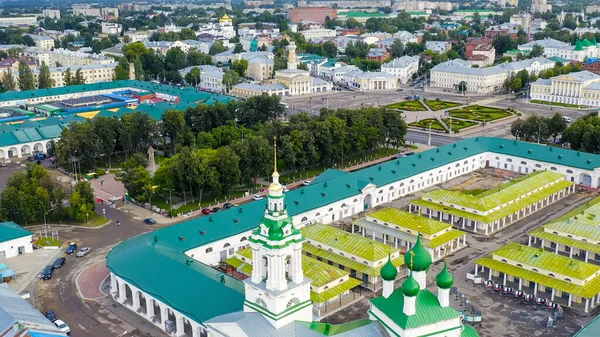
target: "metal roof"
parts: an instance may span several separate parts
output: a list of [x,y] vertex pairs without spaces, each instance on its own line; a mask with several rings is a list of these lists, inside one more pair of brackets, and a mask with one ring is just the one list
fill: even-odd
[[12,222],[6,222],[0,223],[0,242],[4,242],[31,235],[32,233],[15,223],[11,221]]

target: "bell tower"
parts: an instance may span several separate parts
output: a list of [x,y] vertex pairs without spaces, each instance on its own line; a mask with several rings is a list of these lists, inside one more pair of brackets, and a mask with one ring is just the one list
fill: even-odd
[[279,175],[277,167],[276,140],[275,138],[274,153],[274,171],[272,175],[273,180],[270,186],[265,207],[265,213],[259,226],[251,235],[249,239],[252,250],[253,268],[251,278],[245,280],[245,291],[244,312],[260,312],[276,329],[296,320],[303,321],[312,321],[312,302],[310,298],[310,286],[311,280],[304,277],[302,267],[302,244],[304,240],[300,231],[295,228],[285,206],[283,188],[279,181]]

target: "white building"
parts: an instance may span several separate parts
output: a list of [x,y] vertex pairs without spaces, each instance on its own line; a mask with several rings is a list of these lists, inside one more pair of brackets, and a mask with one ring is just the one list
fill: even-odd
[[113,35],[117,35],[121,33],[122,31],[122,25],[116,23],[106,22],[102,22],[101,27],[101,32],[105,34]]
[[541,40],[537,40],[518,46],[518,50],[531,51],[536,44],[544,48],[544,57],[552,57],[556,56],[562,58],[583,62],[588,58],[596,58],[600,57],[600,49],[596,41],[590,41],[586,39],[582,40],[577,40],[575,46],[556,40],[548,38]]
[[[104,64],[93,64],[74,67],[60,66],[62,67],[50,67],[50,71],[51,79],[54,80],[54,87],[60,87],[65,86],[64,78],[64,74],[69,68],[73,77],[74,77],[77,70],[80,70],[86,84],[105,82],[113,81],[115,74],[115,69],[118,65],[117,61],[112,63]],[[32,71],[35,83],[38,84],[39,68]],[[18,79],[18,71],[14,71],[13,74],[16,82]],[[135,73],[132,70],[134,64],[130,64],[130,74]]]
[[312,39],[316,39],[331,38],[336,37],[337,34],[335,30],[325,29],[312,29],[308,30],[300,31],[300,33],[304,36],[307,41]]
[[451,42],[445,41],[426,41],[425,46],[427,50],[431,50],[438,53],[443,53],[448,52],[451,48]]
[[575,105],[580,106],[585,106],[600,107],[600,75],[587,71],[582,71],[558,76],[549,79],[539,79],[531,84],[530,96],[532,100],[537,100]]
[[0,258],[11,258],[26,253],[30,253],[33,251],[32,238],[32,233],[26,230],[22,227],[13,222],[4,222],[0,224]]
[[391,74],[397,78],[400,85],[407,83],[418,70],[420,57],[418,56],[404,56],[394,59],[387,63],[381,65],[381,72],[383,72]]
[[487,94],[503,90],[503,84],[507,77],[522,70],[526,70],[531,74],[537,74],[541,71],[549,69],[553,67],[556,62],[543,58],[535,58],[514,62],[509,62],[494,66],[485,68],[473,68],[469,62],[458,59],[442,63],[431,69],[430,84],[431,87],[458,90],[462,81],[466,86],[466,92],[470,92],[483,94]]
[[146,31],[130,31],[124,33],[124,37],[127,37],[129,40],[128,44],[129,43],[142,42],[149,39],[150,35],[150,32]]
[[54,39],[51,38],[47,36],[28,34],[28,36],[32,38],[36,46],[36,47],[48,50],[54,48]]
[[18,26],[16,27],[23,26],[36,26],[37,24],[37,19],[36,15],[32,15],[34,16],[27,16],[5,17],[0,17],[0,26],[5,27]]
[[[39,66],[44,63],[51,67],[56,66],[56,64],[66,67],[73,67],[97,64],[111,64],[115,62],[113,58],[108,57],[101,55],[63,49],[48,50],[34,47],[25,47],[23,50],[23,56],[33,58]],[[4,47],[0,47],[0,50],[4,50]]]
[[101,13],[100,8],[95,8],[93,7],[89,4],[73,4],[72,7],[73,15],[78,16],[85,16],[100,17]]
[[535,13],[539,12],[544,13],[548,11],[552,11],[552,5],[548,4],[547,5],[547,0],[532,0],[531,7],[531,13]]
[[226,14],[220,18],[218,24],[209,23],[201,25],[195,35],[209,34],[215,36],[221,36],[227,39],[230,39],[236,36],[236,32],[233,26],[233,19]]
[[61,18],[61,14],[59,9],[44,9],[43,11],[43,15],[44,17],[48,17],[52,19],[59,19]]
[[533,20],[533,16],[529,13],[521,13],[513,15],[510,18],[510,23],[518,25],[523,28],[524,32],[530,32],[532,20]]
[[118,8],[108,7],[102,7],[100,13],[102,17],[111,17],[115,18],[115,19],[119,17],[119,12]]
[[343,73],[341,83],[354,90],[362,91],[379,90],[395,90],[398,86],[398,80],[395,75],[387,72],[366,72],[359,70]]
[[392,38],[397,39],[398,39],[406,46],[407,43],[418,43],[419,41],[418,37],[415,35],[407,31],[398,31],[392,35]]

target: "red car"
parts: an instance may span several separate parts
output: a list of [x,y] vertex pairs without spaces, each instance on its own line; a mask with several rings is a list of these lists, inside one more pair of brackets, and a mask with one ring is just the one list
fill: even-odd
[[212,214],[212,210],[208,208],[203,208],[201,212],[206,215],[211,214]]

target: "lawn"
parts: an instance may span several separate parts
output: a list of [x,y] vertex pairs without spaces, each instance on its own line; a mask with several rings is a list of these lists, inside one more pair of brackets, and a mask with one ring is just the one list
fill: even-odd
[[418,127],[426,129],[429,129],[431,125],[431,129],[434,130],[446,131],[446,128],[436,119],[430,118],[428,119],[424,119],[417,122],[412,123],[408,124],[411,126]]
[[63,243],[59,240],[54,239],[50,237],[41,237],[43,238],[39,238],[35,243],[36,244],[43,247],[46,246],[61,246],[62,244]]
[[[216,202],[213,195],[205,193],[202,198],[201,206],[198,206],[197,200],[191,201],[184,205],[178,208],[174,208],[174,214],[185,213],[196,210],[206,207],[210,205],[215,205],[216,203],[220,203],[240,197],[244,195],[247,189],[239,189],[234,191],[226,197],[217,198]],[[169,196],[167,193],[166,197],[159,194],[155,194],[152,199],[152,205],[162,209],[168,210],[170,209],[169,200]],[[179,195],[177,198],[181,201],[182,198]]]
[[504,109],[488,107],[475,105],[449,111],[450,115],[455,118],[459,118],[464,119],[482,122],[488,122],[511,116],[512,114]]
[[549,105],[565,107],[572,108],[579,108],[582,106],[571,104],[555,102],[551,102],[538,100],[531,100],[530,102],[532,103],[545,105]]
[[406,110],[411,111],[425,111],[427,110],[423,104],[420,101],[416,100],[406,100],[404,101],[398,102],[387,105],[385,106],[392,109]]
[[[453,132],[456,132],[462,129],[473,126],[478,124],[478,123],[470,121],[466,121],[454,119],[452,121],[452,128]],[[445,125],[450,125],[450,120],[451,119],[447,118],[442,120],[447,124]]]
[[451,108],[462,105],[461,103],[452,102],[448,101],[432,100],[424,100],[425,103],[431,110],[436,111],[443,110]]

